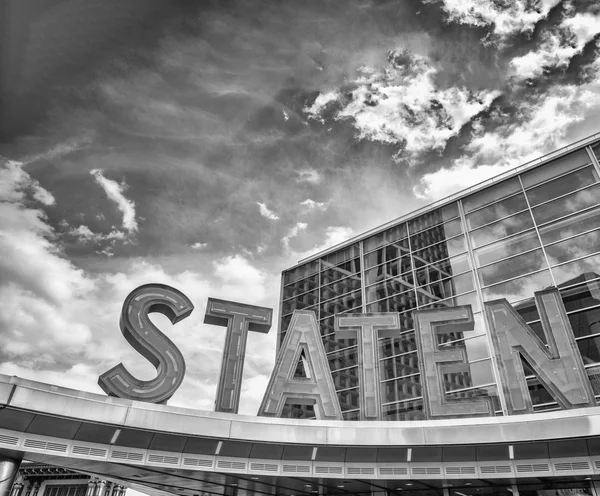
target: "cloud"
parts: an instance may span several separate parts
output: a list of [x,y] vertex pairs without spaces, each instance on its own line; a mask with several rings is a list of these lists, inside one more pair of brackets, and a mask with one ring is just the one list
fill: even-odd
[[124,183],[120,184],[113,180],[107,179],[103,174],[101,169],[94,169],[89,172],[94,176],[97,183],[102,187],[109,199],[116,203],[118,208],[122,213],[123,217],[122,224],[125,229],[131,233],[137,232],[138,228],[136,217],[135,203],[124,196],[124,192],[127,187]]
[[584,47],[600,33],[600,13],[595,15],[591,13],[578,13],[570,17],[565,17],[558,26],[543,32],[541,36],[543,41],[538,48],[518,57],[513,58],[510,63],[513,76],[520,80],[542,76],[549,68],[566,68],[573,57],[583,51]]
[[308,210],[312,210],[316,209],[321,210],[326,210],[328,206],[327,203],[319,202],[317,202],[309,198],[301,202],[300,205],[304,207]]
[[323,120],[322,115],[327,108],[333,103],[339,100],[341,96],[337,89],[329,92],[321,93],[318,95],[312,105],[304,108],[304,112],[311,118],[319,121],[324,123],[324,118]]
[[[417,160],[420,153],[431,151],[442,152],[448,140],[458,134],[462,127],[478,114],[489,107],[500,92],[484,90],[475,92],[459,86],[442,89],[436,88],[435,77],[438,71],[426,57],[414,54],[406,50],[395,50],[388,53],[388,65],[381,70],[361,68],[363,75],[353,81],[348,90],[344,92],[346,99],[334,98],[330,92],[320,101],[318,96],[313,105],[304,109],[313,119],[330,113],[334,120],[350,120],[357,131],[357,138],[396,145],[399,149],[394,158],[399,161],[406,161],[410,164]],[[330,106],[335,102],[333,112]]]
[[278,220],[279,216],[277,215],[268,208],[265,203],[257,202],[256,203],[259,207],[260,214],[264,217],[270,220]]
[[322,178],[321,174],[317,170],[311,169],[304,169],[306,170],[295,171],[298,176],[297,179],[300,182],[306,182],[310,183],[317,184],[321,182]]
[[89,227],[81,224],[78,228],[72,228],[68,231],[69,235],[76,237],[79,241],[84,243],[91,242],[97,242],[109,240],[125,240],[126,236],[124,232],[117,230],[113,230],[107,234],[95,233],[91,231]]
[[447,16],[447,21],[474,26],[490,28],[490,36],[484,41],[505,43],[510,37],[520,33],[531,33],[538,22],[545,18],[553,7],[559,4],[561,0],[542,0],[538,2],[531,2],[527,0],[512,0],[508,2],[494,2],[487,0],[425,0],[425,3],[431,3],[440,4]]
[[2,165],[2,169],[0,169],[0,200],[3,201],[15,202],[22,201],[28,191],[32,194],[33,198],[44,205],[48,206],[56,204],[54,196],[40,185],[39,182],[31,178],[22,168],[24,163],[19,161],[7,160]]
[[281,239],[281,241],[286,251],[290,248],[289,244],[291,239],[297,236],[301,230],[307,229],[308,224],[303,222],[299,222],[289,230],[288,234]]
[[200,250],[207,247],[208,245],[208,243],[197,242],[193,244],[192,243],[191,248],[196,250]]
[[285,121],[288,121],[289,120],[289,116],[287,112],[286,112],[284,108],[282,111],[283,116]]

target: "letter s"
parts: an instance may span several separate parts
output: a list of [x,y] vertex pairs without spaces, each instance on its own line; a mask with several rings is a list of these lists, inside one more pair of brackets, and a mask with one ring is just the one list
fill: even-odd
[[129,399],[153,403],[165,403],[180,386],[185,374],[185,362],[181,353],[174,343],[168,338],[150,321],[148,314],[154,312],[162,313],[174,324],[190,315],[194,307],[190,300],[181,292],[169,286],[161,284],[145,284],[133,290],[124,301],[120,319],[121,332],[133,348],[153,364],[157,371],[157,377],[148,381],[142,381],[134,377],[121,363],[101,375],[98,380],[98,384],[108,395]]

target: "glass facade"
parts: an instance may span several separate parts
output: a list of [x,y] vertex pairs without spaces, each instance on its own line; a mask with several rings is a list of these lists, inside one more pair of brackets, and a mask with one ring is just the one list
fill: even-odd
[[[356,340],[334,338],[334,316],[343,313],[394,312],[400,313],[400,331],[396,337],[379,339],[380,373],[383,420],[424,420],[421,372],[418,359],[413,317],[413,310],[471,304],[475,322],[474,331],[438,334],[439,346],[463,348],[469,364],[458,366],[443,377],[446,398],[491,397],[497,416],[503,413],[493,356],[493,349],[483,314],[483,302],[505,297],[536,332],[543,337],[539,315],[533,302],[533,292],[552,287],[559,289],[595,394],[600,396],[600,172],[597,159],[600,155],[600,143],[572,151],[555,160],[539,165],[440,207],[405,219],[339,249],[284,272],[278,343],[282,342],[294,310],[301,309],[315,311],[344,418],[348,420],[360,420],[358,357]],[[559,408],[532,373],[527,379],[535,411]],[[284,416],[314,418],[314,410],[304,405],[287,405]]]

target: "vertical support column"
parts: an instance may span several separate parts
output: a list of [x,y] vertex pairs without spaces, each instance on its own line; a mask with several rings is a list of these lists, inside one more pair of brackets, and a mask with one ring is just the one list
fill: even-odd
[[[11,495],[11,490],[17,476],[21,460],[0,455],[0,496],[7,496]],[[16,490],[15,496],[19,496],[23,486],[22,481],[18,480],[15,486],[21,485]]]
[[107,483],[108,482],[104,480],[100,480],[96,485],[96,491],[95,496],[104,496],[105,491]]
[[40,483],[39,481],[35,481],[33,484],[32,489],[31,496],[37,496],[40,487]]
[[119,491],[118,496],[125,496],[127,488],[125,487],[127,486],[120,485],[119,487]]
[[96,483],[97,479],[93,477],[88,481],[86,495],[84,496],[94,496],[94,495],[96,488]]

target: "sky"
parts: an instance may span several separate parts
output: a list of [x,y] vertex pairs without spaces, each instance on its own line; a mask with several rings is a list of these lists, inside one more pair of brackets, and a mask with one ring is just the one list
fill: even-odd
[[97,377],[120,361],[139,379],[152,379],[155,369],[128,345],[118,327],[124,297],[140,285],[153,282],[171,285],[188,295],[195,307],[190,317],[173,326],[161,315],[152,319],[184,353],[188,375],[168,404],[212,411],[225,335],[225,328],[202,324],[208,296],[275,308],[275,322],[269,334],[249,334],[239,413],[255,415],[274,365],[281,272],[309,255],[600,130],[600,5],[595,1],[375,0],[171,1],[40,0],[39,4],[8,0],[10,28],[4,29],[0,148],[0,373],[100,393]]

